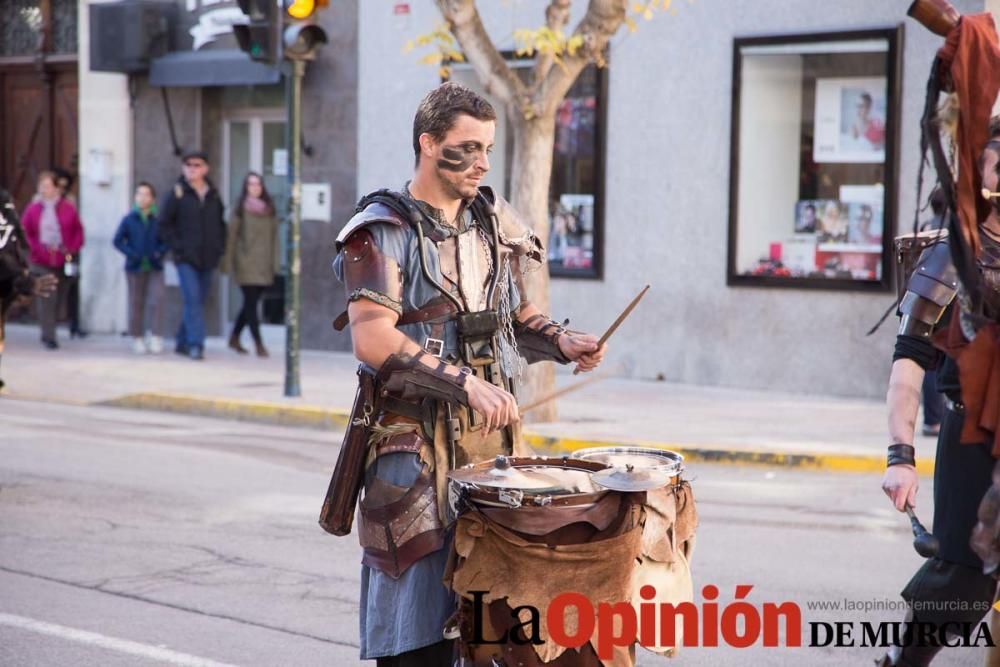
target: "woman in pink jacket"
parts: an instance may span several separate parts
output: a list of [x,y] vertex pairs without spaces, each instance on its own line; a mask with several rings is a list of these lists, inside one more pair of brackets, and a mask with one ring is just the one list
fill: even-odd
[[55,297],[38,301],[38,313],[41,326],[41,341],[49,349],[57,349],[56,322],[60,307],[65,297],[66,276],[76,270],[74,263],[67,264],[67,259],[78,253],[84,242],[83,228],[77,211],[73,204],[61,196],[56,184],[55,175],[49,171],[42,171],[38,179],[38,199],[28,206],[22,217],[22,225],[30,246],[30,260],[36,273],[53,275],[59,280]]

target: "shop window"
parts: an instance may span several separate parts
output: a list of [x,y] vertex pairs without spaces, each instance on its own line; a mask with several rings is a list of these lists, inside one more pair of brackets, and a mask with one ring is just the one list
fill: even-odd
[[603,226],[603,195],[604,164],[603,145],[606,104],[606,71],[590,64],[581,73],[557,111],[552,175],[550,185],[550,230],[546,245],[551,276],[600,278],[601,260],[600,243]]
[[900,33],[895,29],[856,32],[735,39],[734,50],[729,238],[727,284],[873,290],[890,288],[891,242],[896,220],[896,162],[899,116]]
[[[607,93],[607,70],[589,64],[581,73],[557,110],[552,171],[549,194],[549,236],[544,241],[548,255],[550,275],[557,277],[600,278],[602,267],[604,157]],[[509,199],[513,153],[513,133],[508,120],[498,123],[491,171],[483,183],[493,186]],[[468,65],[454,64],[450,78],[483,94],[476,75]],[[526,82],[535,61],[528,59],[515,59],[508,53],[508,63]],[[487,94],[488,98],[501,115],[505,106]]]

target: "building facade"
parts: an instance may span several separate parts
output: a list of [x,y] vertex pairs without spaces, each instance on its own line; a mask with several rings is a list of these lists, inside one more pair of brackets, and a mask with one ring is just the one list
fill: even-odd
[[[611,356],[632,378],[866,397],[884,395],[895,331],[894,318],[871,336],[865,334],[895,301],[891,239],[931,213],[917,211],[920,118],[930,64],[941,40],[905,16],[910,0],[814,2],[810,0],[703,0],[681,4],[612,38],[606,69],[587,69],[559,109],[548,242],[553,316],[574,315],[573,327],[602,331],[642,285],[653,285],[647,298],[613,340]],[[82,281],[85,320],[93,331],[119,331],[125,326],[125,292],[119,257],[109,243],[118,221],[128,208],[134,183],[146,179],[166,194],[179,174],[177,151],[200,147],[211,156],[212,176],[228,205],[247,170],[261,171],[280,203],[286,199],[285,76],[253,68],[237,49],[229,26],[240,13],[233,0],[163,0],[177,14],[169,50],[150,70],[128,75],[90,70],[89,0],[79,4],[77,45],[46,48],[41,77],[25,57],[0,52],[0,79],[7,100],[30,70],[50,96],[44,113],[67,106],[78,110],[79,145],[73,150],[50,138],[38,165],[75,151],[80,174],[79,197],[87,235]],[[303,181],[329,187],[327,212],[303,221],[303,345],[315,349],[349,350],[349,332],[333,333],[329,323],[344,307],[343,292],[330,273],[334,239],[361,194],[382,187],[401,187],[412,171],[411,111],[442,74],[403,46],[442,23],[433,0],[333,0],[318,15],[331,40],[307,71],[304,87]],[[545,1],[479,4],[487,30],[516,69],[531,65],[513,56],[515,30],[542,24]],[[505,192],[513,167],[508,126],[500,122],[490,184]],[[221,278],[210,308],[212,331],[221,332],[236,313],[235,288]],[[17,0],[43,20],[53,22],[59,0]],[[961,13],[997,12],[1000,0],[955,0]],[[4,107],[4,156],[20,140]],[[280,281],[271,294],[266,320],[281,322]],[[473,71],[457,63],[449,76],[478,88]],[[77,73],[79,100],[74,102],[61,70]],[[9,182],[16,174],[10,158],[0,173]],[[573,25],[587,5],[576,1]]]
[[[912,230],[916,201],[920,122],[930,64],[942,40],[905,15],[911,0],[813,2],[809,0],[700,1],[674,4],[675,9],[616,36],[610,46],[604,106],[595,117],[604,118],[602,182],[602,229],[594,230],[599,275],[553,276],[551,287],[553,317],[574,314],[574,327],[601,332],[645,283],[652,291],[613,340],[611,355],[635,378],[849,396],[883,397],[890,368],[896,321],[893,317],[872,336],[865,335],[894,302],[890,236]],[[410,2],[411,13],[396,17],[391,0],[376,0],[361,6],[359,49],[359,192],[403,181],[410,169],[409,118],[397,110],[414,108],[425,91],[440,81],[437,69],[384,44],[403,42],[441,22],[432,1]],[[882,92],[874,100],[884,141],[853,156],[847,127],[842,151],[821,155],[826,124],[821,99],[831,94],[846,98],[858,83],[858,98],[873,81]],[[502,52],[514,51],[513,31],[542,24],[544,3],[479,3],[486,27]],[[827,233],[799,231],[796,215],[811,203],[837,205]],[[801,273],[802,281],[774,279],[773,258]],[[988,2],[965,0],[953,3],[963,14],[997,9]],[[865,203],[879,187],[886,195],[866,210]],[[475,77],[457,68],[453,76],[476,86]],[[883,223],[880,230],[865,218],[873,213]],[[855,111],[844,110],[842,124],[849,125]],[[577,21],[587,3],[573,3]],[[812,266],[796,270],[804,253]],[[799,174],[813,180],[809,188],[799,183]],[[767,193],[770,199],[747,197],[756,192]],[[736,133],[733,118],[744,121]],[[733,107],[742,92],[742,109]]]
[[[99,331],[116,331],[124,328],[125,308],[121,260],[109,243],[119,220],[130,206],[132,186],[141,181],[152,182],[162,202],[180,175],[180,154],[198,148],[209,154],[210,175],[229,211],[248,171],[260,172],[282,216],[288,201],[288,142],[286,116],[286,77],[282,72],[251,61],[237,46],[230,26],[244,17],[234,0],[165,0],[159,4],[171,16],[168,52],[153,59],[149,70],[128,74],[91,71],[86,56],[91,44],[86,8],[81,10],[81,75],[88,84],[80,101],[83,123],[90,123],[83,150],[104,157],[104,163],[112,165],[110,182],[90,190],[80,203],[88,235],[88,261],[83,268],[89,327]],[[330,349],[331,320],[344,306],[343,290],[331,289],[330,256],[337,228],[329,221],[347,219],[356,200],[357,2],[336,2],[316,14],[330,41],[309,65],[303,85],[302,181],[319,187],[323,212],[311,218],[306,210],[302,226],[302,342],[305,347]],[[240,303],[238,287],[218,274],[207,308],[209,333],[218,335],[235,319]],[[283,275],[279,275],[263,299],[264,323],[283,323]],[[180,318],[180,297],[168,274],[168,332]],[[85,184],[88,168],[101,164],[97,161],[80,166]]]

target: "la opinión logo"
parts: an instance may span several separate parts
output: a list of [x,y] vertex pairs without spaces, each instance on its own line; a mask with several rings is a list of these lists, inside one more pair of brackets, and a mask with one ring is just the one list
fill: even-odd
[[[718,647],[720,643],[737,648],[747,648],[761,642],[764,647],[799,647],[802,640],[801,609],[796,602],[764,603],[759,608],[746,600],[753,589],[753,585],[736,585],[733,601],[721,606],[718,602],[719,588],[711,584],[702,588],[703,603],[684,602],[676,604],[648,602],[656,598],[655,587],[647,585],[640,589],[641,602],[594,603],[580,592],[566,592],[556,596],[548,605],[545,618],[549,637],[562,647],[577,649],[592,640],[598,657],[605,660],[612,659],[615,647],[623,647],[638,643],[643,646]],[[489,591],[470,591],[473,597],[473,616],[471,644],[543,644],[539,635],[541,612],[535,606],[525,605],[512,609],[511,614],[514,623],[509,631],[498,637],[484,637],[483,632],[484,598]],[[567,611],[575,609],[576,627],[571,632],[567,627]],[[529,620],[522,621],[526,613]]]

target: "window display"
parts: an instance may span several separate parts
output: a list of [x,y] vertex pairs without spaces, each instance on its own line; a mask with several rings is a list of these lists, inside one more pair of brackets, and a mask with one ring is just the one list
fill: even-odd
[[895,157],[898,127],[899,36],[897,30],[872,31],[739,39],[735,40],[728,283],[824,288],[889,289],[892,231],[895,226]]

